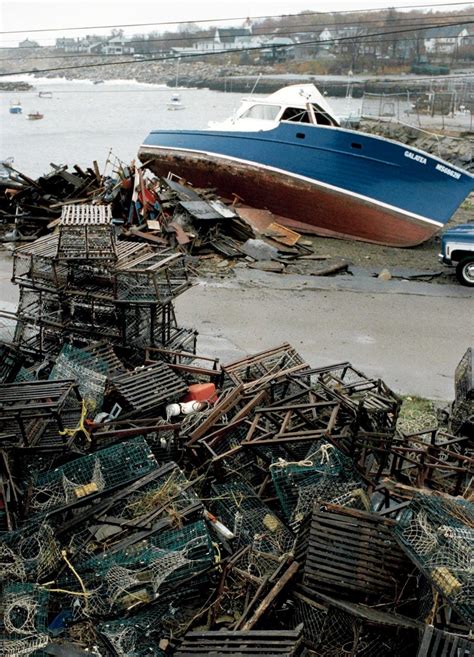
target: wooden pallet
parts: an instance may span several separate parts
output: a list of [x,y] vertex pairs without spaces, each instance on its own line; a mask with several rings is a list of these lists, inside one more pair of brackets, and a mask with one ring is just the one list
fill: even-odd
[[235,657],[252,657],[271,656],[294,657],[299,654],[300,646],[300,630],[284,630],[239,631],[193,632],[187,634],[176,653],[176,657],[224,657],[228,655]]

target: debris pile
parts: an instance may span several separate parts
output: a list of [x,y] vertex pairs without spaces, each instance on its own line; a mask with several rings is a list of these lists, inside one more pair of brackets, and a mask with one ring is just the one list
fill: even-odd
[[472,436],[462,418],[463,400],[472,399],[472,350],[468,350],[456,375],[458,394],[451,434],[436,428],[406,435],[396,427],[402,401],[383,381],[370,378],[347,362],[313,369],[289,343],[225,364],[196,352],[196,332],[177,326],[172,300],[189,288],[185,255],[128,239],[119,239],[109,208],[91,205],[65,205],[57,231],[15,251],[13,280],[21,287],[14,341],[1,344],[0,385],[0,629],[2,652],[7,657],[55,655],[113,657],[236,655],[431,657],[472,654],[474,517]]
[[52,165],[52,172],[34,180],[16,170],[11,162],[0,163],[0,241],[17,243],[30,242],[53,233],[63,219],[63,209],[67,206],[99,207],[111,213],[118,237],[163,249],[167,247],[185,253],[192,261],[194,270],[201,265],[206,268],[206,260],[216,258],[221,273],[226,269],[231,269],[235,260],[240,259],[253,269],[279,273],[286,272],[324,276],[346,271],[350,263],[341,258],[314,255],[309,241],[302,239],[302,235],[283,223],[289,220],[271,213],[243,205],[240,198],[225,199],[217,197],[213,189],[195,189],[183,179],[170,174],[165,178],[158,178],[145,168],[125,164],[110,155],[102,175],[96,162],[84,171],[76,164],[70,172],[67,166]]

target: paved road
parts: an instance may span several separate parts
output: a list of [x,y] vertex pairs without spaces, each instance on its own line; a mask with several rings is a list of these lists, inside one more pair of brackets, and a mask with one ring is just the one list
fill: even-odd
[[[201,354],[211,353],[221,356],[224,362],[247,353],[252,353],[289,341],[314,367],[347,360],[369,375],[383,378],[390,387],[403,394],[414,394],[447,401],[453,399],[453,371],[468,346],[474,346],[474,291],[467,291],[459,286],[448,286],[406,283],[407,293],[394,292],[395,286],[383,286],[382,281],[374,281],[372,290],[349,291],[323,288],[329,285],[333,288],[337,278],[312,282],[312,290],[300,284],[284,289],[275,289],[267,285],[250,288],[246,285],[199,284],[176,301],[177,320],[180,325],[196,327],[199,331],[198,349]],[[280,285],[281,277],[273,275],[274,286]],[[462,297],[450,296],[459,293]]]
[[[347,360],[369,375],[382,377],[394,390],[404,394],[415,394],[448,401],[453,399],[453,375],[456,365],[468,346],[474,346],[474,291],[458,285],[441,285],[396,281],[385,282],[365,277],[339,277],[325,278],[277,275],[242,269],[236,279],[198,284],[179,298],[175,304],[178,323],[183,326],[194,327],[199,330],[198,353],[219,356],[224,362],[289,341],[314,367]],[[4,253],[0,258],[0,306],[14,310],[18,289],[10,283],[12,258]]]

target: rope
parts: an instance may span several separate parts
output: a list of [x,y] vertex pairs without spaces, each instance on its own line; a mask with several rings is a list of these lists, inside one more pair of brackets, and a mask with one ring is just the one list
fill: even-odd
[[303,467],[313,467],[313,461],[307,459],[299,461],[288,461],[280,457],[276,462],[270,464],[269,468],[276,467],[281,468],[291,466],[291,465]]
[[321,459],[320,464],[329,463],[330,459],[330,451],[336,448],[332,445],[328,443],[320,446],[317,451],[308,458],[298,461],[288,461],[280,457],[278,459],[275,463],[270,464],[269,468],[275,467],[279,467],[281,468],[290,466],[307,467],[312,467],[314,464],[314,458],[321,454]]
[[[67,436],[74,437],[78,431],[82,431],[84,434],[88,442],[91,442],[90,432],[85,428],[84,424],[88,414],[88,409],[86,399],[82,399],[82,407],[81,414],[78,425],[74,428],[66,428],[62,431],[59,431],[59,435],[63,436]],[[89,400],[90,406],[90,410],[93,411],[95,407],[93,400]]]
[[88,599],[91,595],[86,589],[84,583],[82,579],[70,561],[68,560],[67,555],[65,550],[61,550],[61,556],[64,560],[72,572],[79,582],[82,592],[74,592],[62,589],[47,589],[48,591],[68,594],[76,596],[80,596],[84,597],[84,604],[86,613],[90,612],[89,611]]

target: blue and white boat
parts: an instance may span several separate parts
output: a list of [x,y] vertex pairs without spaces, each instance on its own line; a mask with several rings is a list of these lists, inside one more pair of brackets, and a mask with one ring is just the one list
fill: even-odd
[[10,105],[9,112],[12,114],[21,114],[22,112],[22,106],[19,100],[15,102],[11,102]]
[[235,193],[248,205],[269,210],[292,221],[292,225],[326,236],[345,237],[399,247],[413,246],[425,241],[445,225],[463,201],[474,189],[474,175],[427,153],[385,138],[342,127],[326,100],[313,84],[287,86],[265,98],[245,100],[235,116],[219,124],[210,124],[209,130],[154,130],[146,138],[138,153],[140,160],[160,177],[174,172],[199,187],[213,187],[221,196],[231,198]]

